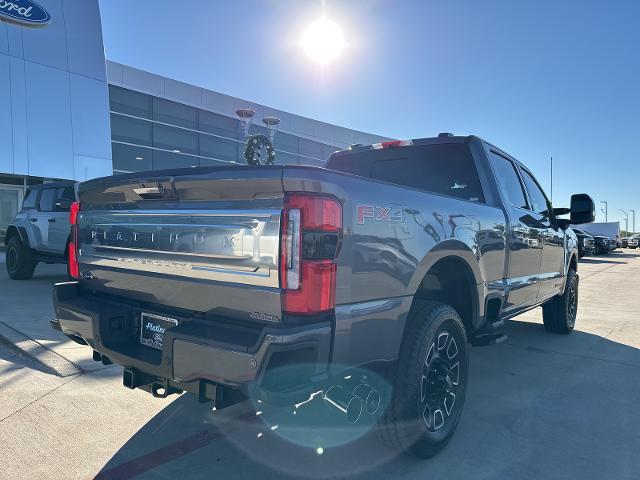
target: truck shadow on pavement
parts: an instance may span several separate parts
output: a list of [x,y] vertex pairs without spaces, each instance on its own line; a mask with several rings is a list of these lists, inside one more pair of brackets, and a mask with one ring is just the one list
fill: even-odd
[[[0,359],[5,360],[9,366],[0,372],[0,386],[6,386],[9,380],[1,377],[3,373],[13,373],[13,381],[30,370],[58,376],[66,376],[103,369],[104,366],[92,360],[91,349],[73,342],[60,332],[51,328],[49,321],[54,316],[52,298],[53,285],[57,282],[68,281],[65,265],[55,264],[50,265],[42,264],[37,266],[33,278],[22,281],[11,280],[6,273],[5,265],[0,262],[0,298],[2,299],[0,313],[0,346],[5,345],[5,354],[0,348]],[[17,349],[14,342],[20,342],[26,350],[14,355]]]
[[540,324],[511,320],[505,327],[510,339],[499,346],[471,349],[471,373],[465,409],[456,434],[447,448],[433,459],[423,462],[387,449],[371,432],[346,445],[313,445],[313,439],[322,437],[312,427],[303,433],[309,441],[307,446],[291,443],[255,413],[248,402],[213,413],[209,404],[199,404],[193,395],[184,395],[177,398],[136,433],[107,463],[96,477],[102,479],[148,478],[153,479],[184,478],[446,478],[451,479],[486,478],[523,479],[554,478],[636,478],[640,460],[636,453],[640,420],[637,404],[640,400],[640,386],[636,380],[640,372],[640,352],[637,348],[579,331],[568,336],[548,335]]
[[615,259],[609,258],[583,258],[579,260],[580,265],[581,264],[626,264],[629,262],[623,261],[616,261]]

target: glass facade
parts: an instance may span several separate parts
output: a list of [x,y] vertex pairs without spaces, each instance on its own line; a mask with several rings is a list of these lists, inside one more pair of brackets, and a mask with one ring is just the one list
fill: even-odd
[[[240,123],[237,119],[116,86],[110,85],[111,132],[114,173],[182,167],[223,165],[233,162],[244,164],[244,140]],[[284,132],[279,132],[275,134],[276,164],[322,165],[338,147],[300,137]],[[267,133],[266,128],[259,125],[252,125],[250,134]]]

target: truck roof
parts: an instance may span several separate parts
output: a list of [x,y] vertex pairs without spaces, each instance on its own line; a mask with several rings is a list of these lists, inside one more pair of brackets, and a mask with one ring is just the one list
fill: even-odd
[[[465,136],[458,136],[446,133],[442,133],[435,137],[416,138],[408,140],[414,146],[419,146],[437,144],[464,143],[470,142],[474,139],[479,139],[479,137],[473,135]],[[396,141],[383,142],[376,144],[367,145],[359,144],[355,144],[346,149],[337,151],[332,154],[330,158],[357,153],[369,150],[375,150],[380,148],[380,145],[384,145],[393,144],[399,142],[405,142],[406,140],[394,140]]]

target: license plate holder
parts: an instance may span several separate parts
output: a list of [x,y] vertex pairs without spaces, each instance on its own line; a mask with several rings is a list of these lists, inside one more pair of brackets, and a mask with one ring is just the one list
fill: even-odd
[[162,350],[164,341],[164,335],[167,330],[178,325],[178,320],[173,318],[167,317],[145,312],[142,312],[140,319],[140,343],[144,345],[155,349]]

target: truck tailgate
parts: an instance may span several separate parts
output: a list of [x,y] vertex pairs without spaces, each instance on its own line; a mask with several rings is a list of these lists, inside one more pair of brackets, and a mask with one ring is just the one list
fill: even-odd
[[135,175],[115,177],[85,183],[80,187],[79,258],[82,285],[86,288],[103,294],[112,294],[145,304],[151,309],[177,308],[200,313],[244,320],[255,319],[277,321],[281,316],[278,264],[280,219],[283,204],[282,173],[280,168],[252,168],[233,167],[225,168],[154,172],[151,177]]

